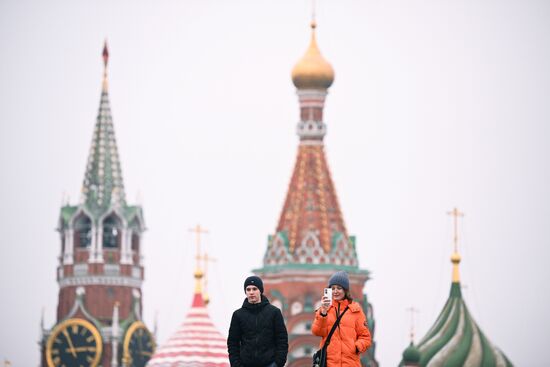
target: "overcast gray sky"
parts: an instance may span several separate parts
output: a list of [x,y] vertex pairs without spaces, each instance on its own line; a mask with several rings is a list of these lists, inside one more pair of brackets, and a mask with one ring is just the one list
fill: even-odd
[[[4,0],[0,2],[0,160],[2,176],[0,195],[0,295],[0,358],[10,358],[14,367],[39,365],[38,337],[41,309],[45,308],[45,323],[49,328],[55,321],[58,287],[54,276],[60,245],[55,228],[64,191],[74,204],[78,199],[100,98],[103,39],[108,38],[110,49],[110,98],[128,201],[133,204],[140,192],[148,230],[145,237],[144,319],[151,328],[158,310],[159,342],[165,341],[182,321],[191,302],[194,244],[188,229],[198,223],[211,230],[204,243],[210,255],[219,259],[210,270],[211,317],[225,335],[231,313],[243,301],[242,280],[261,264],[268,237],[275,229],[295,159],[298,103],[290,77],[291,68],[305,51],[309,41],[310,0],[161,1],[46,1]],[[396,365],[408,343],[409,318],[406,307],[419,308],[416,331],[420,338],[434,322],[447,297],[451,282],[452,220],[444,213],[456,206],[467,214],[460,224],[461,271],[466,302],[484,333],[518,366],[543,366],[546,361],[549,293],[550,165],[550,102],[550,3],[542,0],[422,0],[318,0],[318,41],[322,52],[335,68],[336,78],[326,102],[326,151],[349,233],[357,235],[360,266],[373,272],[366,290],[375,309],[377,356],[382,366]]]

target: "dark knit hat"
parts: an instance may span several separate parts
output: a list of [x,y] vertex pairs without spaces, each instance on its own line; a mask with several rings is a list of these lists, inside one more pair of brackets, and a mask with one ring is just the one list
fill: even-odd
[[264,291],[263,282],[258,276],[250,276],[245,280],[244,285],[244,289],[246,293],[246,287],[250,285],[254,285],[255,286],[259,289],[261,294],[263,294]]
[[328,286],[330,287],[333,285],[338,285],[345,289],[345,290],[349,290],[349,279],[348,274],[344,271],[338,271],[331,276],[329,280]]

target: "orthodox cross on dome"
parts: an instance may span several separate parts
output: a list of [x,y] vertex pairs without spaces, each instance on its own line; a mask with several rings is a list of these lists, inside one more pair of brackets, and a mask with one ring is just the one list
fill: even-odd
[[201,234],[209,234],[208,230],[200,226],[200,224],[197,224],[194,228],[190,228],[189,231],[190,232],[194,233],[196,237],[196,249],[197,247],[196,256],[196,268],[200,270],[200,262],[202,258],[201,249]]
[[454,252],[457,253],[458,239],[458,218],[460,217],[464,217],[464,213],[460,212],[456,207],[451,211],[447,212],[447,214],[453,216],[454,222],[454,235],[453,239],[454,247]]
[[195,234],[196,238],[196,267],[194,276],[196,280],[195,290],[195,294],[203,294],[202,280],[203,282],[204,273],[201,266],[201,260],[204,260],[204,256],[201,251],[201,234],[207,234],[210,232],[198,224],[194,228],[190,228],[189,231]]
[[406,309],[406,311],[410,312],[410,338],[412,343],[414,343],[414,317],[415,313],[419,313],[419,310],[412,306]]
[[456,207],[451,211],[446,214],[453,216],[454,226],[454,235],[453,237],[454,251],[451,257],[451,261],[453,264],[453,272],[452,279],[453,283],[459,283],[460,281],[459,270],[458,265],[461,260],[461,258],[458,252],[458,217],[464,217],[464,213],[460,212]]

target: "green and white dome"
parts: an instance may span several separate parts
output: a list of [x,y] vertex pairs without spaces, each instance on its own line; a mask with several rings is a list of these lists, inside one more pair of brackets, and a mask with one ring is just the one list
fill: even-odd
[[[476,323],[462,298],[459,271],[459,265],[461,258],[456,249],[457,238],[455,233],[455,250],[451,257],[453,265],[453,272],[451,288],[449,297],[443,309],[432,327],[416,346],[416,348],[420,354],[420,358],[417,364],[411,364],[407,357],[411,354],[410,347],[405,350],[400,366],[407,366],[411,365],[435,367],[444,366],[493,367],[493,366],[504,367],[513,366],[509,360],[502,351],[492,344]],[[454,214],[458,214],[456,208]]]

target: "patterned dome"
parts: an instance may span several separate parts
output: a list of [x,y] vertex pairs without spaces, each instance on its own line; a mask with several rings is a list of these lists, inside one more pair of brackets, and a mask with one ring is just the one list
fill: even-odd
[[178,330],[169,338],[167,342],[156,350],[146,367],[229,367],[226,339],[216,328],[209,317],[208,311],[205,305],[200,286],[198,286],[195,291],[192,307]]
[[311,25],[312,31],[311,41],[308,49],[302,58],[294,67],[292,71],[292,80],[297,89],[317,89],[326,90],[331,86],[334,80],[334,71],[332,67],[322,56],[316,42],[315,31],[316,25],[313,21]]
[[[507,367],[512,365],[503,352],[491,343],[473,319],[462,297],[458,271],[458,266],[460,258],[456,250],[451,259],[453,263],[453,280],[449,298],[435,323],[422,340],[418,343],[417,348],[420,354],[419,366],[458,366],[487,367],[498,366]],[[403,354],[402,366],[407,365],[405,354],[410,347]]]

